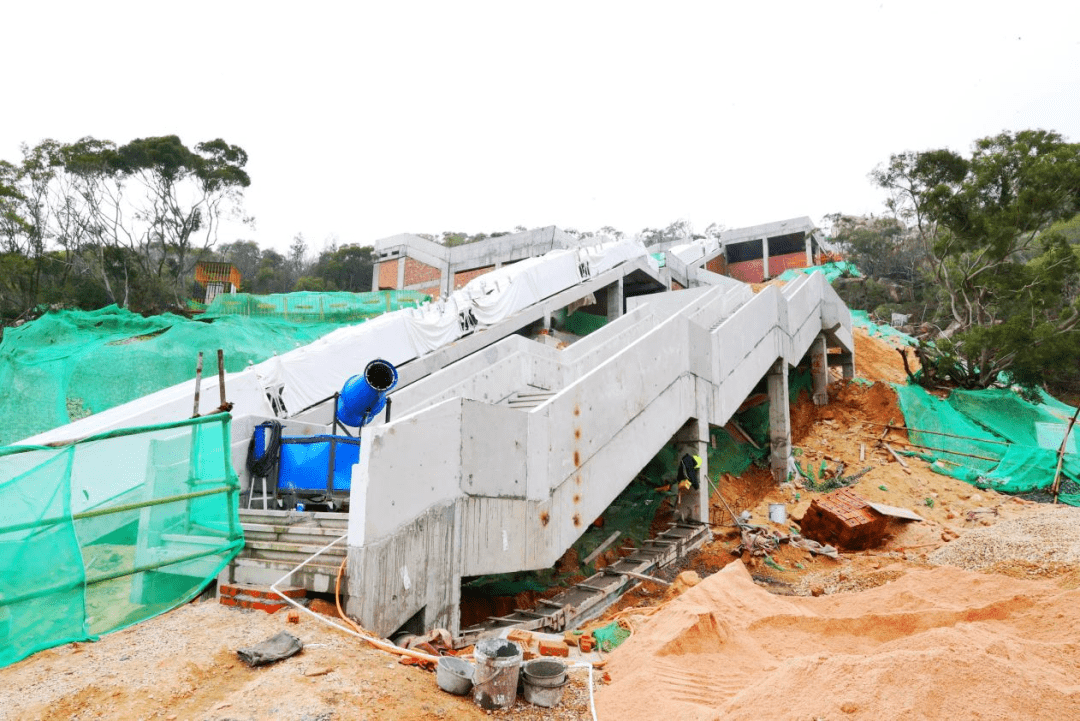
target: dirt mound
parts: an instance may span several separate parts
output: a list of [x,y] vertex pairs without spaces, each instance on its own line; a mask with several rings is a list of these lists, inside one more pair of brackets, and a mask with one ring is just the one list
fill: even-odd
[[1080,716],[1080,691],[1072,679],[1080,657],[1080,629],[1068,621],[1080,594],[1047,581],[1020,581],[948,567],[908,571],[892,582],[860,593],[808,598],[778,597],[755,585],[743,564],[735,562],[672,602],[663,612],[652,615],[612,656],[608,667],[613,680],[596,698],[600,718],[640,719],[673,718],[791,719],[796,718],[919,719],[981,718],[1063,718]]

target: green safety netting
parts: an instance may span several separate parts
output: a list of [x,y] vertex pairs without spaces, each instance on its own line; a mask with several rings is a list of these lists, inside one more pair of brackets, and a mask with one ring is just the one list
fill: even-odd
[[853,327],[864,328],[871,336],[897,340],[904,344],[914,346],[918,344],[917,339],[896,329],[889,325],[877,323],[871,320],[867,311],[863,310],[851,310],[850,313]]
[[846,261],[837,261],[820,265],[801,268],[794,268],[786,270],[778,276],[778,280],[788,282],[795,279],[801,274],[810,274],[816,271],[822,272],[830,284],[840,277],[864,277],[854,264]]
[[608,321],[606,316],[592,314],[579,310],[569,315],[566,319],[564,325],[566,331],[579,336],[586,336],[604,326]]
[[243,293],[217,295],[211,303],[205,306],[204,319],[238,315],[253,317],[275,318],[297,322],[357,322],[403,308],[412,308],[432,299],[429,295],[414,291],[388,291],[366,293],[334,292],[297,292],[285,294],[258,295]]
[[[1027,402],[1009,389],[991,389],[979,391],[954,390],[947,400],[940,399],[913,385],[894,385],[911,439],[920,455],[932,462],[931,468],[937,472],[1004,493],[1032,494],[1039,499],[1047,495],[1056,474],[1057,452],[1074,409],[1057,401],[1034,404]],[[1078,432],[1075,428],[1063,459],[1060,501],[1080,506],[1080,461],[1076,441]]]
[[230,438],[229,415],[221,414],[176,423],[115,431],[59,448],[8,446],[0,449],[0,494],[4,508],[0,521],[0,649],[0,668],[42,649],[118,630],[173,608],[193,598],[232,560],[244,542],[238,514],[238,481],[227,454]]
[[94,311],[65,310],[52,312],[22,326],[5,330],[0,347],[0,446],[17,441],[193,378],[199,350],[205,354],[204,368],[216,373],[216,349],[223,349],[226,371],[233,372],[313,341],[352,320],[303,323],[267,317],[220,316],[208,323],[170,314],[146,317],[112,306]]

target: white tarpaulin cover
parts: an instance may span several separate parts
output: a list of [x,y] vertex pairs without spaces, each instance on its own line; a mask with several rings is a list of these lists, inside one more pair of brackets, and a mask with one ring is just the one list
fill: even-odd
[[[227,376],[227,397],[234,402],[233,416],[277,414],[287,416],[337,392],[349,377],[361,373],[370,360],[381,357],[397,366],[442,347],[474,331],[499,322],[537,302],[628,261],[649,255],[640,241],[629,240],[576,249],[561,249],[503,267],[478,277],[443,300],[414,309],[399,310],[353,326],[342,327],[309,344]],[[190,416],[193,385],[188,381],[22,441],[30,445],[88,435],[121,427],[169,421]],[[203,397],[216,397],[216,378],[206,378],[203,383]]]

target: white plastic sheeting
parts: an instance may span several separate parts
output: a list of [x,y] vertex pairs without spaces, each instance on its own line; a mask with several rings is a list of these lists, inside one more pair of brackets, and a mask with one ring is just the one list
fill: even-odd
[[[575,249],[560,249],[486,273],[440,301],[414,309],[402,309],[353,326],[342,327],[309,344],[227,376],[229,399],[235,402],[233,416],[264,415],[288,416],[337,392],[348,378],[361,372],[369,361],[379,357],[398,365],[423,356],[477,330],[493,325],[530,306],[625,262],[648,255],[640,241],[625,241]],[[192,382],[188,381],[20,442],[39,443],[87,435],[121,427],[187,417],[191,411]],[[213,392],[216,380],[204,379],[203,395]]]
[[720,244],[718,239],[714,238],[706,238],[675,246],[669,249],[668,252],[674,255],[686,264],[690,265],[706,256],[716,252],[720,249]]

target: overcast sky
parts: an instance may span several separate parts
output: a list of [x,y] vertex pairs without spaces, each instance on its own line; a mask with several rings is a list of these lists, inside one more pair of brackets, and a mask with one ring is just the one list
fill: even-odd
[[258,220],[255,230],[227,229],[223,243],[243,236],[283,251],[298,232],[318,251],[332,235],[341,243],[366,243],[398,232],[485,232],[551,225],[589,231],[608,224],[629,233],[686,218],[699,230],[714,222],[737,228],[806,214],[819,223],[824,214],[880,212],[882,195],[867,181],[867,173],[894,152],[944,147],[967,151],[972,140],[1006,130],[1046,127],[1080,143],[1080,2],[1009,2],[648,2],[232,2],[52,2],[5,3],[0,30],[8,70],[5,109],[0,125],[0,159],[19,162],[19,145],[51,138],[67,143],[87,135],[122,143],[141,137],[177,134],[188,145],[219,137],[248,151],[251,182],[244,207]]

